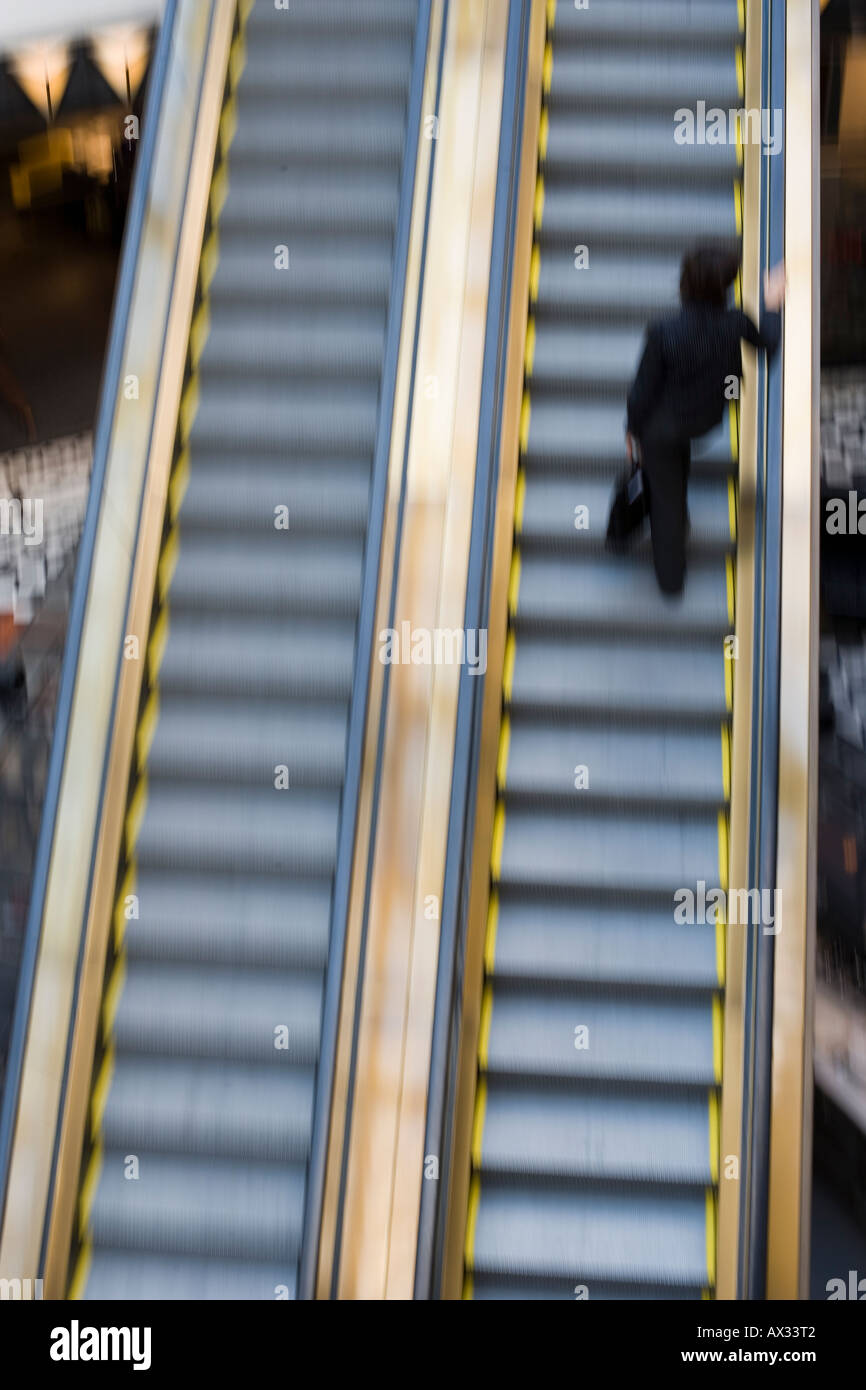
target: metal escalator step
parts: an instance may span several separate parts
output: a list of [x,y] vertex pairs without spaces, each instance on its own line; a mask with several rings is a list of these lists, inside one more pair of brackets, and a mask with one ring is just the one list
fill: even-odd
[[636,40],[625,44],[619,40],[609,45],[588,45],[584,48],[568,47],[554,52],[550,98],[551,105],[587,106],[605,102],[620,110],[625,104],[639,106],[646,111],[670,107],[672,128],[675,109],[705,100],[708,107],[735,108],[740,106],[737,70],[733,45],[719,50],[684,51],[666,44],[661,35],[650,49]]
[[248,36],[242,82],[244,93],[269,94],[291,93],[295,100],[308,94],[338,93],[341,101],[358,96],[374,95],[381,99],[393,95],[405,100],[410,75],[412,52],[411,36],[359,41],[357,37],[343,32],[337,40],[331,35],[306,39],[301,43],[294,43],[289,35],[276,42],[269,31],[252,29]]
[[624,399],[639,361],[645,337],[643,324],[587,323],[580,320],[565,322],[548,316],[543,310],[534,315],[534,334],[531,367],[527,372],[527,379],[548,389],[554,386],[571,391],[601,386],[616,390],[620,403]]
[[543,634],[521,633],[514,644],[514,668],[510,699],[512,705],[553,712],[560,710],[591,711],[608,709],[613,715],[630,714],[651,716],[724,718],[726,713],[725,664],[720,641],[685,638],[672,642],[651,639],[644,633],[629,644],[617,643],[615,631],[609,638],[582,637],[580,643],[567,643]]
[[320,614],[344,617],[357,613],[361,578],[361,546],[355,539],[333,538],[327,544],[318,538],[274,531],[272,536],[247,539],[243,532],[218,537],[192,529],[189,535],[182,535],[180,551],[170,591],[171,606],[219,613],[246,612],[253,614]]
[[[529,542],[575,553],[593,543],[604,544],[614,484],[609,477],[587,474],[545,476],[531,471],[527,476],[520,537],[523,547]],[[710,477],[695,480],[689,490],[690,550],[712,548],[728,551],[735,544],[731,536],[727,480]]]
[[[318,1056],[322,982],[319,973],[299,973],[137,962],[123,983],[114,1024],[114,1040],[117,1053],[145,1054],[155,1059],[196,1059],[245,1063],[288,1071],[313,1064]],[[287,1028],[287,1048],[276,1046],[285,1036],[274,1031]]]
[[604,4],[592,4],[580,11],[566,4],[557,7],[553,34],[558,52],[567,51],[570,43],[584,44],[599,40],[605,42],[614,39],[621,43],[643,48],[649,40],[664,41],[665,45],[685,45],[693,52],[695,45],[711,43],[722,43],[728,56],[740,35],[739,13],[736,0],[640,0],[604,0]]
[[654,1095],[597,1091],[587,1087],[575,1089],[527,1089],[492,1077],[487,1084],[482,1136],[482,1171],[485,1179],[490,1175],[520,1179],[559,1179],[570,1182],[593,1181],[707,1185],[712,1181],[707,1093]]
[[604,170],[619,177],[639,171],[643,181],[649,183],[655,175],[686,180],[697,178],[733,179],[739,172],[737,144],[678,143],[674,137],[674,123],[670,114],[649,114],[642,112],[597,114],[589,112],[576,122],[571,113],[559,108],[551,112],[544,164],[548,177],[573,177],[576,168],[583,172]]
[[296,169],[265,171],[254,169],[236,169],[230,164],[227,196],[220,217],[220,235],[242,231],[271,239],[271,255],[273,259],[275,245],[287,244],[291,253],[291,236],[302,230],[315,230],[333,234],[347,231],[359,236],[374,233],[390,238],[396,218],[399,192],[396,180],[388,173],[326,168],[313,173]]
[[585,558],[566,561],[528,552],[521,559],[518,611],[518,632],[530,625],[558,625],[599,629],[608,634],[633,630],[652,632],[718,634],[720,638],[730,630],[725,566],[716,559],[691,563],[687,571],[684,594],[673,597],[659,591],[648,560],[635,556],[592,555],[587,550]]
[[224,455],[215,460],[198,457],[179,514],[185,537],[195,528],[202,531],[223,529],[257,531],[274,526],[277,518],[293,537],[309,533],[321,535],[362,537],[365,531],[369,506],[370,464],[357,460],[299,460],[289,472],[281,462],[260,459],[246,454],[232,459]]
[[152,786],[156,779],[182,779],[191,783],[215,781],[236,785],[267,785],[273,782],[276,765],[287,766],[290,788],[340,788],[344,774],[347,710],[345,704],[329,706],[268,701],[233,700],[174,696],[162,699],[148,760],[148,772]]
[[585,1284],[579,1284],[567,1276],[552,1280],[496,1276],[475,1272],[472,1281],[472,1297],[474,1301],[563,1301],[590,1300],[691,1301],[699,1301],[705,1297],[705,1285],[679,1286],[617,1284],[593,1279],[591,1291]]
[[317,876],[334,871],[340,796],[336,791],[275,790],[272,777],[263,789],[213,784],[181,784],[157,782],[150,785],[136,848],[138,863],[168,869],[231,869],[238,872],[281,873]]
[[372,169],[390,168],[397,179],[405,138],[404,113],[399,101],[341,103],[336,108],[332,100],[323,102],[295,101],[284,96],[247,94],[242,90],[238,104],[239,122],[230,150],[231,169],[269,164],[273,162],[318,165],[323,162],[353,166],[360,160]]
[[280,1261],[297,1257],[302,1232],[305,1179],[302,1166],[279,1163],[267,1164],[216,1159],[175,1158],[145,1150],[138,1154],[139,1170],[136,1180],[127,1178],[127,1157],[122,1150],[105,1152],[91,1212],[90,1227],[93,1243],[126,1250],[190,1256]]
[[678,925],[670,905],[645,900],[624,902],[620,896],[589,898],[585,896],[567,903],[503,891],[499,896],[492,966],[497,979],[516,983],[534,981],[702,990],[716,989],[720,982],[715,923],[701,920],[710,913],[695,913],[696,922]]
[[278,1263],[263,1263],[225,1258],[199,1259],[178,1254],[158,1255],[137,1250],[133,1260],[128,1251],[98,1247],[92,1252],[86,1289],[82,1297],[89,1301],[261,1301],[296,1298],[297,1267],[295,1255]]
[[252,693],[289,698],[318,696],[325,699],[350,698],[354,662],[355,636],[354,613],[343,616],[322,621],[312,617],[270,617],[266,613],[184,612],[171,608],[168,636],[159,672],[161,692],[210,693],[217,695]]
[[224,301],[210,306],[210,329],[199,369],[201,379],[232,377],[243,371],[253,371],[259,379],[314,378],[326,374],[377,380],[384,348],[384,315],[374,307],[350,312],[319,306],[312,308],[303,322],[286,323],[284,309],[263,306],[259,309]]
[[702,882],[717,884],[719,880],[718,818],[716,811],[670,810],[650,816],[618,814],[596,808],[589,812],[543,813],[515,806],[506,814],[500,880],[513,887],[545,887],[585,891],[614,889],[626,892],[670,892]]
[[393,33],[411,37],[417,20],[417,0],[348,0],[294,0],[278,11],[271,0],[258,0],[247,21],[247,35],[265,34],[271,41],[284,35],[288,27],[293,40],[335,32],[340,38],[352,33],[362,37]]
[[647,998],[626,993],[606,995],[579,989],[560,991],[494,986],[484,1069],[493,1076],[570,1082],[585,1081],[652,1086],[711,1086],[715,1084],[712,1004],[710,999],[679,999],[675,1008],[667,997]]
[[[605,329],[617,321],[637,331],[642,343],[647,319],[672,311],[676,307],[679,277],[679,262],[675,255],[654,253],[641,256],[629,256],[598,243],[595,236],[589,238],[589,263],[586,269],[576,270],[574,260],[575,239],[571,226],[567,231],[568,245],[548,248],[547,230],[555,224],[545,216],[541,247],[537,310],[553,320],[567,316],[568,327],[578,327],[585,316],[598,318]],[[577,223],[584,235],[582,220]]]
[[483,1275],[569,1279],[571,1286],[588,1282],[590,1299],[600,1295],[601,1287],[608,1281],[667,1287],[707,1285],[706,1199],[703,1192],[685,1191],[641,1195],[638,1207],[634,1193],[571,1189],[564,1191],[482,1182],[474,1245],[474,1269]]
[[366,459],[372,458],[378,415],[377,392],[369,386],[352,383],[334,383],[329,390],[296,384],[288,387],[261,381],[232,384],[205,379],[201,384],[198,409],[191,436],[191,448],[234,450],[306,450],[343,456],[354,452]]
[[[280,233],[275,238],[255,229],[227,230],[220,224],[219,263],[211,287],[209,300],[212,325],[217,328],[222,311],[245,311],[250,316],[261,317],[267,325],[269,315],[279,314],[289,340],[304,327],[306,316],[325,309],[329,314],[360,313],[384,316],[391,278],[391,258],[385,236],[352,235],[351,222],[317,237],[315,230],[293,230],[289,244]],[[276,269],[276,246],[289,248],[287,269]],[[286,318],[290,310],[302,316],[295,321]],[[205,345],[203,361],[208,358],[211,339]]]
[[[576,411],[574,402],[563,400],[561,394],[534,392],[532,396],[526,457],[531,461],[537,458],[562,460],[609,459],[622,464],[624,459],[625,411],[623,403],[590,401],[582,402]],[[729,421],[725,418],[711,433],[694,443],[691,451],[696,475],[700,468],[709,467],[731,471],[734,465]]]
[[166,1155],[185,1155],[289,1164],[304,1162],[309,1150],[315,1078],[312,1069],[282,1070],[278,1068],[197,1061],[193,1062],[136,1057],[123,1054],[115,1059],[110,1091],[101,1127],[102,1143],[109,1150],[137,1153],[143,1149]]
[[[667,251],[675,272],[669,295],[670,303],[676,302],[679,260],[684,249],[697,240],[732,242],[737,234],[734,180],[714,186],[674,186],[661,189],[648,177],[644,180],[632,178],[610,184],[587,182],[583,186],[555,183],[545,187],[544,216],[539,240],[542,250],[542,275],[544,271],[544,248],[552,243],[586,244],[590,250],[590,266],[600,258],[605,246],[626,242],[637,247],[656,244]],[[631,290],[638,291],[644,268],[639,259],[631,262]],[[594,276],[587,270],[575,271],[571,255],[566,260],[573,277],[591,281]],[[637,300],[636,310],[641,313],[646,295]]]
[[302,970],[323,971],[327,958],[331,903],[331,883],[325,878],[303,882],[282,877],[246,877],[235,874],[182,874],[138,869],[134,886],[139,915],[126,923],[125,939],[128,962],[208,964],[282,971]]
[[652,802],[660,807],[677,803],[720,807],[725,804],[722,748],[719,728],[690,728],[646,722],[634,725],[618,725],[598,720],[551,724],[519,715],[511,718],[507,755],[506,789],[510,803],[518,795],[573,805],[603,799]]

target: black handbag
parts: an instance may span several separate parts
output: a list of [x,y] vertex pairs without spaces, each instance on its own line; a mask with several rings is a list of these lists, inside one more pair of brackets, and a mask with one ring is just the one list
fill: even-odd
[[623,473],[617,483],[611,505],[606,536],[607,545],[612,548],[622,547],[641,525],[648,513],[648,500],[645,479],[639,461],[635,459],[627,471]]

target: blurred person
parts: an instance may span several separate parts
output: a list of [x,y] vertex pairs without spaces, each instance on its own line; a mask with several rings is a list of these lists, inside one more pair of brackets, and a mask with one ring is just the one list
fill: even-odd
[[0,612],[0,712],[8,718],[17,718],[22,715],[26,706],[26,672],[18,638],[18,629],[11,614]]
[[739,252],[701,245],[685,255],[681,267],[679,311],[650,324],[637,374],[628,394],[626,452],[631,464],[639,453],[647,497],[654,568],[661,591],[672,596],[682,592],[686,570],[685,550],[688,527],[687,491],[692,442],[719,426],[730,399],[738,397],[742,368],[742,339],[773,355],[781,337],[781,312],[785,291],[785,270],[782,262],[765,275],[760,327],[742,310],[727,307],[727,296],[739,269]]

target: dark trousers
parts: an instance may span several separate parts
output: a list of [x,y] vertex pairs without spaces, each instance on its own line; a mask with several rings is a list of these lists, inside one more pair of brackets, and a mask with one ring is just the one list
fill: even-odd
[[675,594],[682,591],[685,575],[685,552],[688,524],[687,491],[690,463],[690,440],[677,432],[675,423],[662,417],[651,419],[640,440],[642,465],[648,497],[653,561],[659,585],[664,593]]

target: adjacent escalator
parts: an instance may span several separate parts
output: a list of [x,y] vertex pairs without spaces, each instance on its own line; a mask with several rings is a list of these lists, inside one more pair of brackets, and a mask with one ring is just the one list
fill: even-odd
[[74,1299],[294,1298],[306,1232],[305,1203],[351,703],[356,640],[398,215],[407,139],[407,113],[419,0],[292,0],[292,6],[244,5],[232,50],[178,433],[152,618],[90,1109],[69,1293]]
[[[622,557],[605,550],[604,534],[613,480],[622,465],[626,394],[649,318],[676,306],[680,256],[692,241],[740,236],[742,206],[738,141],[675,140],[679,112],[742,106],[742,15],[737,0],[615,0],[579,7],[549,4],[512,562],[469,1200],[464,1253],[466,1298],[699,1298],[714,1289],[724,971],[724,924],[701,921],[700,884],[726,888],[732,680],[725,640],[733,631],[737,410],[693,452],[688,580],[682,600],[658,592],[646,546]],[[692,889],[698,921],[676,921],[674,894]]]

